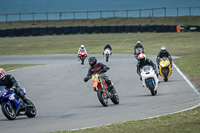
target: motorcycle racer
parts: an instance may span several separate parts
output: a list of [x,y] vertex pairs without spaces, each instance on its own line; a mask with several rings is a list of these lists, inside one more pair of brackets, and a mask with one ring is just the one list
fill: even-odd
[[142,55],[141,53],[138,57],[138,61],[139,60],[137,64],[137,72],[140,77],[140,80],[142,80],[141,76],[141,72],[140,69],[147,65],[152,66],[158,78],[158,74],[157,71],[156,66],[150,59],[146,58],[146,55],[142,53]]
[[159,64],[160,58],[166,57],[169,58],[170,64],[171,62],[171,68],[172,66],[172,58],[169,52],[167,51],[166,46],[162,46],[161,49],[162,50],[158,53],[156,61],[158,65]]
[[113,87],[112,83],[111,85],[111,80],[109,80],[108,75],[107,77],[105,73],[108,69],[109,71],[109,67],[108,67],[102,63],[97,63],[97,61],[96,57],[92,56],[88,59],[90,67],[91,68],[89,68],[87,76],[84,78],[84,82],[86,82],[90,79],[92,74],[95,73],[99,73],[100,71],[100,76],[104,79],[109,88],[112,89]]
[[23,99],[21,100],[25,100],[25,96],[21,93],[21,88],[19,87],[17,82],[15,78],[11,75],[6,75],[5,70],[2,68],[0,68],[0,86],[6,86],[6,88],[7,90],[12,89],[13,89],[16,94],[21,98]]
[[87,53],[86,49],[83,44],[82,44],[80,48],[78,50],[78,58],[79,60],[80,52],[81,50],[85,51],[87,57]]
[[103,56],[104,54],[105,49],[110,49],[110,53],[112,56],[112,48],[108,42],[104,48],[103,52]]
[[137,41],[137,43],[134,48],[134,56],[136,53],[136,49],[138,48],[142,48],[142,49],[144,53],[144,48],[140,41]]

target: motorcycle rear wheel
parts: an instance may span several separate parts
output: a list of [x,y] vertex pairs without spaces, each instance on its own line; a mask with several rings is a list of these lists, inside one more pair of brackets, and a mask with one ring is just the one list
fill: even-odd
[[[34,105],[29,99],[25,99],[25,102],[27,105],[25,113],[26,116],[32,118],[30,117],[35,117],[37,113],[36,109]],[[30,107],[29,108],[29,106],[30,106]]]
[[[112,94],[113,92],[113,98],[112,96],[111,101],[115,104],[119,104],[119,100],[120,102],[119,97],[116,93],[115,95],[113,91]],[[113,89],[114,89],[114,88],[113,87]]]
[[105,107],[109,106],[108,105],[108,99],[104,97],[102,91],[98,90],[97,93],[98,98],[101,104]]
[[9,105],[5,104],[3,104],[2,107],[2,111],[3,113],[6,117],[7,118],[10,120],[14,120],[16,117],[16,113],[13,107],[12,110]]

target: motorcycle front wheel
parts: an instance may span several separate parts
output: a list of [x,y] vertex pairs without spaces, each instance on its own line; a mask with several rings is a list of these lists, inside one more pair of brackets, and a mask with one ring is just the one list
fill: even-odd
[[3,104],[2,107],[2,111],[5,116],[10,120],[14,120],[16,117],[16,113],[13,107],[12,110],[9,105],[5,104]]
[[153,96],[155,96],[157,94],[157,90],[154,90],[155,87],[152,82],[147,83],[149,84],[149,88],[152,95]]
[[97,92],[97,96],[101,104],[105,107],[109,106],[108,105],[108,99],[104,97],[102,91],[98,90]]
[[26,99],[24,100],[26,104],[26,108],[25,113],[26,116],[32,118],[30,117],[35,117],[37,112],[35,107],[33,103],[28,99]]
[[84,65],[84,57],[82,57],[81,60],[81,65]]
[[106,62],[108,62],[109,56],[106,56]]
[[164,81],[167,82],[168,80],[167,76],[168,77],[169,70],[168,69],[164,69],[166,70],[163,70]]

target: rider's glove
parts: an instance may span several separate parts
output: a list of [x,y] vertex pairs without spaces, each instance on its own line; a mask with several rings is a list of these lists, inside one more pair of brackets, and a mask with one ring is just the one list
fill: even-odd
[[87,82],[89,79],[89,77],[85,77],[84,80],[84,82]]
[[109,67],[104,67],[102,71],[103,72],[107,72],[105,71],[109,70]]
[[14,86],[9,89],[11,90],[15,90],[16,88],[16,86]]

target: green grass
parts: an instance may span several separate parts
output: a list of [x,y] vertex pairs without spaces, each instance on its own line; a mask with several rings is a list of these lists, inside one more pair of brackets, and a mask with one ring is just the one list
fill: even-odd
[[36,66],[36,64],[2,64],[4,65],[0,64],[0,68],[2,68],[6,71],[12,70],[20,68],[32,66]]
[[0,53],[2,55],[13,55],[40,54],[76,54],[78,49],[82,43],[84,44],[89,54],[101,54],[104,46],[108,42],[112,45],[114,54],[132,54],[135,43],[139,40],[141,41],[145,48],[145,52],[148,54],[156,54],[159,52],[162,45],[166,45],[169,52],[173,55],[186,55],[194,53],[198,53],[200,50],[200,44],[199,46],[200,38],[200,32],[184,32],[182,33],[130,33],[132,34],[124,33],[102,34],[88,34],[66,35],[55,36],[23,37],[12,37],[0,38],[0,48],[1,46]]
[[176,65],[179,66],[180,66],[181,70],[185,73],[190,74],[188,75],[193,76],[200,77],[200,58],[199,60],[200,54],[198,53],[193,53],[195,54],[191,54],[183,57],[179,59],[175,60]]
[[68,20],[55,21],[53,20],[49,21],[43,20],[45,21],[34,21],[36,22],[30,21],[12,22],[0,22],[0,29],[15,28],[20,28],[39,27],[47,27],[45,26],[52,27],[73,26],[77,26],[77,25],[81,26],[106,25],[108,26],[113,25],[140,25],[138,24],[145,25],[156,25],[154,24],[161,25],[183,25],[181,26],[190,25],[199,25],[200,23],[200,16],[194,16],[190,17],[184,16],[182,17],[158,17],[152,18],[148,17],[138,18],[123,18],[119,17],[111,18],[93,19],[86,19]]
[[118,123],[107,126],[103,126],[92,128],[82,130],[70,131],[58,131],[53,133],[103,133],[101,132],[108,133],[199,133],[200,129],[200,107],[197,108],[189,111],[188,111],[170,115],[163,116],[161,117],[144,120],[130,121],[123,123]]

